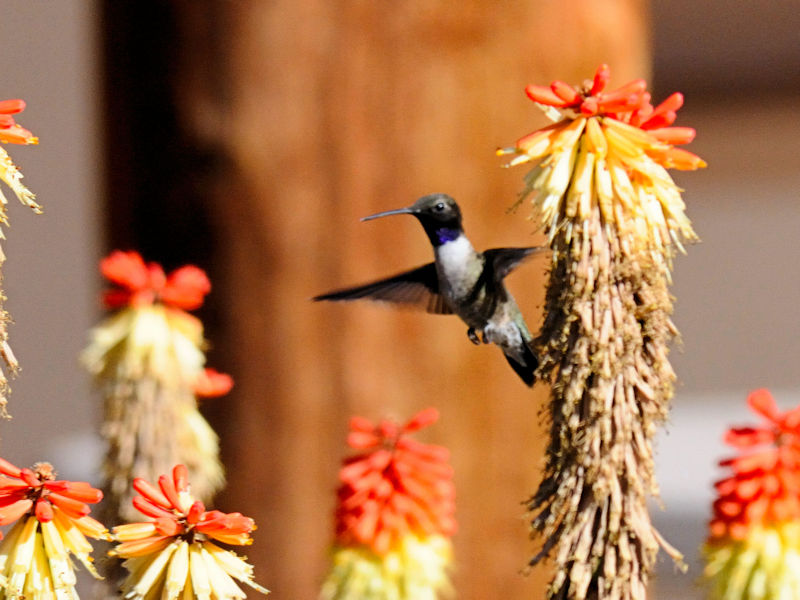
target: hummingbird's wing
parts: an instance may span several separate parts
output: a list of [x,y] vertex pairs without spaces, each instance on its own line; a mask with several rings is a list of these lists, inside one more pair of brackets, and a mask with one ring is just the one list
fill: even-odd
[[533,254],[547,250],[547,246],[536,246],[534,247],[517,247],[497,248],[489,249],[483,252],[487,264],[491,266],[491,271],[494,277],[494,282],[500,282],[514,269],[524,260],[528,258]]
[[344,301],[363,299],[393,303],[408,307],[421,309],[430,313],[441,314],[452,314],[439,290],[438,277],[434,263],[429,263],[418,268],[384,279],[363,285],[331,292],[314,297],[313,300]]

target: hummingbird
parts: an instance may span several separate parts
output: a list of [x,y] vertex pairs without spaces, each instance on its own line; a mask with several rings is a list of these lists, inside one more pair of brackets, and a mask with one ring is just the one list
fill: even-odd
[[420,222],[434,250],[434,262],[367,284],[338,290],[316,296],[315,301],[344,301],[366,299],[419,308],[435,314],[456,314],[468,325],[467,335],[474,344],[492,343],[500,347],[512,368],[528,386],[532,386],[539,361],[532,348],[532,336],[514,299],[504,285],[503,279],[524,260],[545,247],[519,247],[495,248],[477,252],[464,233],[461,210],[455,200],[447,194],[437,193],[421,197],[413,205],[362,217],[361,222],[393,215],[411,214]]

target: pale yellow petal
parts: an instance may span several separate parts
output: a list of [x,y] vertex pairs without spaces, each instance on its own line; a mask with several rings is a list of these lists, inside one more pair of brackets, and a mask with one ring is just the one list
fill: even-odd
[[186,585],[189,574],[189,544],[185,541],[179,541],[169,565],[165,581],[165,595],[167,600],[176,600]]
[[208,574],[205,567],[205,563],[200,552],[200,548],[199,544],[192,544],[189,549],[189,565],[191,578],[195,596],[199,600],[210,600],[211,596],[211,586]]
[[214,596],[218,598],[235,599],[241,599],[246,598],[246,595],[208,551],[201,544],[200,552],[205,564],[205,569],[208,574],[210,585]]
[[129,561],[125,561],[124,566],[130,570],[134,566],[139,566],[144,568],[136,569],[138,575],[134,578],[132,572],[126,580],[130,582],[129,587],[129,592],[125,597],[140,598],[145,598],[150,590],[156,588],[160,589],[160,584],[165,575],[167,565],[169,561],[176,549],[177,544],[173,543],[168,546],[156,554],[151,558],[142,564],[136,565],[136,563],[129,566]]

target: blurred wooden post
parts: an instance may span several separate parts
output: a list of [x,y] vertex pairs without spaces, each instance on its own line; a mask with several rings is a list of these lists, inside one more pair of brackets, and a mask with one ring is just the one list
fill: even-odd
[[[224,154],[227,166],[211,187],[209,212],[216,242],[211,250],[219,328],[209,333],[220,361],[237,379],[233,395],[207,407],[222,437],[229,482],[219,507],[252,515],[260,527],[247,553],[256,565],[256,578],[282,598],[314,598],[327,567],[336,479],[349,415],[407,417],[424,406],[437,406],[443,417],[426,438],[451,448],[458,492],[455,583],[460,599],[542,597],[543,574],[519,575],[533,551],[521,503],[536,487],[544,436],[538,416],[546,388],[526,389],[495,348],[472,346],[458,319],[393,311],[367,304],[321,305],[308,301],[316,293],[386,275],[432,260],[430,248],[418,224],[408,217],[359,224],[362,215],[409,204],[420,195],[436,191],[451,193],[462,204],[467,232],[478,247],[536,244],[525,206],[515,216],[506,213],[521,186],[522,170],[505,171],[493,151],[545,122],[523,92],[525,85],[559,78],[573,83],[590,76],[601,61],[611,64],[615,83],[649,74],[646,2],[633,0],[504,3],[492,5],[483,2],[433,3],[416,0],[400,3],[242,0],[174,3],[179,53],[176,87],[182,131],[196,146]],[[539,326],[546,258],[523,267],[508,280],[533,329]]]

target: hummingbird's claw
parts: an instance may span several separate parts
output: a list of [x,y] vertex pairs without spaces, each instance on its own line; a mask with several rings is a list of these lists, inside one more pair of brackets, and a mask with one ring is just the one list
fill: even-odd
[[470,327],[467,332],[467,334],[471,342],[476,345],[480,345],[482,343],[481,342],[474,328]]

